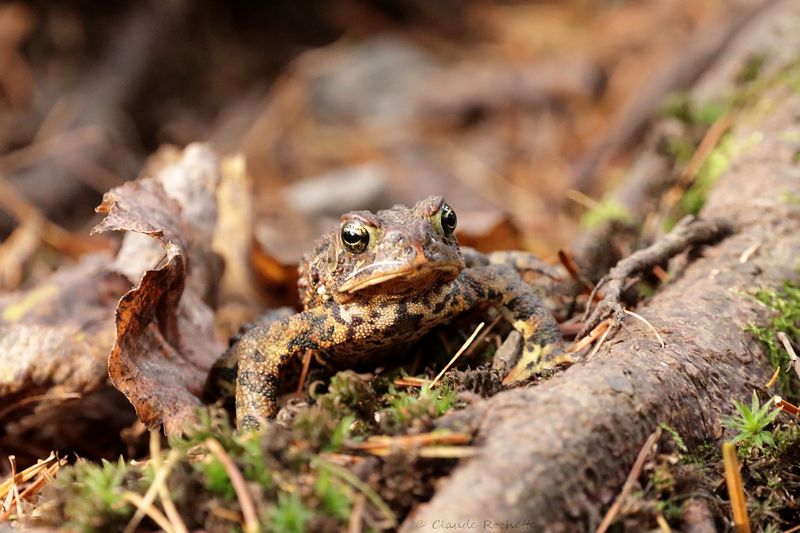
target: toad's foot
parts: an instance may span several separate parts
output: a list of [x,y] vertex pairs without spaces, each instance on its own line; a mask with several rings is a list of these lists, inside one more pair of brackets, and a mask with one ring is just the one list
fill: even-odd
[[547,375],[553,373],[558,369],[567,367],[571,365],[575,362],[570,353],[567,353],[559,347],[539,345],[534,350],[522,354],[516,365],[506,376],[503,380],[503,385],[512,385],[525,382],[535,375]]
[[473,290],[479,293],[479,298],[495,302],[504,316],[522,336],[522,354],[519,361],[504,382],[509,383],[520,382],[536,374],[571,362],[564,351],[563,341],[557,322],[538,296],[521,278],[515,268],[507,264],[490,264],[467,269],[464,274],[468,284],[472,284]]

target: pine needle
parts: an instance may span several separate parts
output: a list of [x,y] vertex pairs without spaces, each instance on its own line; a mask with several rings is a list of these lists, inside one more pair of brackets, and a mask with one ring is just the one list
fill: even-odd
[[248,490],[243,476],[235,463],[225,451],[221,444],[213,438],[209,438],[204,442],[211,452],[220,462],[223,466],[232,484],[241,508],[244,519],[244,529],[245,533],[257,533],[259,530],[258,518],[254,502]]
[[725,442],[722,447],[725,477],[732,509],[734,525],[737,533],[750,533],[751,530],[747,511],[742,479],[740,471],[740,466],[735,445],[729,442]]
[[435,378],[431,384],[433,388],[445,373],[455,362],[470,345],[484,326],[486,322],[481,322],[449,362],[440,372]]

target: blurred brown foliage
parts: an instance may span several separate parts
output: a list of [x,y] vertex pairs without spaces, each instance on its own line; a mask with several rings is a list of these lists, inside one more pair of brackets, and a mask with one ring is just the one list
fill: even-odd
[[[18,421],[0,428],[0,451],[19,451],[36,422],[18,423],[39,401],[74,402],[78,396],[107,387],[105,357],[110,352],[111,382],[126,394],[147,424],[165,423],[176,431],[223,339],[263,307],[293,300],[293,265],[324,227],[345,210],[414,202],[429,193],[444,193],[460,216],[459,239],[480,249],[529,248],[550,257],[577,238],[581,208],[567,200],[570,188],[599,197],[614,184],[665,94],[686,87],[738,19],[760,3],[754,0],[681,0],[529,2],[344,0],[307,2],[214,3],[176,0],[169,2],[67,3],[13,2],[0,5],[0,277],[0,422]],[[121,240],[88,236],[102,194],[110,190],[99,211],[109,215],[100,228],[131,231]],[[76,450],[75,439],[50,436],[41,445]],[[205,141],[182,152],[172,147]],[[116,344],[112,324],[116,305]]]

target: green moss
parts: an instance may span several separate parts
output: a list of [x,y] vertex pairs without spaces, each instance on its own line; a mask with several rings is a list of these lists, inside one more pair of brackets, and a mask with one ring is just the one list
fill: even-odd
[[665,430],[664,438],[668,438],[681,452],[676,452],[669,446],[659,446],[659,452],[650,459],[644,469],[641,481],[642,491],[631,497],[639,501],[626,503],[627,511],[622,511],[626,525],[630,524],[630,530],[651,530],[657,527],[655,517],[659,515],[678,528],[681,528],[681,520],[684,515],[684,504],[698,492],[705,491],[707,487],[712,487],[717,480],[711,466],[715,463],[711,449],[704,447],[689,451],[680,435],[670,426],[664,424],[660,426]]
[[332,476],[330,472],[322,469],[314,485],[314,493],[320,504],[321,509],[345,523],[349,518],[352,506],[352,492],[350,488]]
[[419,420],[424,423],[440,416],[455,406],[457,399],[457,391],[444,385],[438,388],[432,388],[428,382],[418,389],[398,390],[392,385],[384,397],[389,406],[378,413],[381,421],[381,427],[389,433],[396,434],[406,431],[413,424]]
[[294,493],[279,493],[277,504],[268,511],[268,523],[267,530],[276,533],[304,533],[306,530],[306,524],[312,518],[312,513],[303,503],[299,496]]
[[[684,126],[683,133],[669,137],[665,143],[664,150],[672,156],[678,168],[688,164],[707,128],[727,113],[735,114],[739,123],[767,113],[774,109],[775,99],[767,97],[768,92],[777,87],[787,87],[793,90],[800,90],[800,61],[795,61],[770,76],[763,75],[767,57],[762,54],[754,54],[746,63],[736,79],[736,85],[730,94],[722,100],[699,105],[684,93],[672,95],[665,99],[663,113],[680,121]],[[760,142],[761,135],[757,133],[737,146],[733,146],[730,135],[724,135],[708,156],[695,176],[692,184],[685,192],[681,200],[679,212],[670,214],[666,225],[668,229],[685,214],[697,214],[703,206],[708,193],[718,178],[729,166],[731,159],[752,144]]]
[[338,373],[331,378],[327,391],[322,394],[312,393],[312,397],[322,409],[341,418],[352,416],[354,420],[369,420],[377,409],[378,395],[374,388],[374,380],[367,380],[351,370],[345,370]]
[[713,101],[701,104],[691,99],[690,95],[686,92],[672,93],[666,97],[662,106],[662,115],[672,117],[689,126],[709,126],[721,117],[727,110],[727,106],[724,102],[718,101]]
[[[778,289],[761,289],[755,292],[753,296],[760,302],[772,310],[773,314],[766,325],[749,324],[746,328],[755,338],[763,343],[767,350],[768,355],[773,368],[786,368],[790,361],[789,355],[777,337],[778,332],[784,332],[796,345],[800,340],[800,285],[787,281]],[[792,379],[792,373],[781,372],[780,376],[781,390],[784,395],[791,398],[797,397],[797,381]]]
[[683,214],[698,214],[704,205],[709,192],[719,177],[729,167],[732,149],[730,134],[725,134],[717,146],[708,156],[699,169],[692,184],[685,192],[681,200],[681,207]]
[[767,429],[775,420],[781,411],[774,407],[770,401],[761,405],[758,396],[753,392],[749,407],[745,402],[734,401],[736,414],[722,418],[722,422],[724,426],[737,432],[731,441],[735,444],[740,444],[745,456],[749,454],[753,449],[763,450],[765,446],[775,448],[775,442],[771,431]]
[[671,498],[666,500],[659,500],[656,505],[656,509],[669,521],[675,521],[680,519],[683,515],[683,506],[681,501]]
[[761,75],[767,59],[767,55],[764,53],[754,53],[746,61],[735,78],[736,83],[739,85],[745,85],[756,81]]
[[688,448],[685,443],[683,439],[677,431],[669,425],[665,423],[660,423],[659,426],[660,427],[669,434],[675,446],[682,455],[688,453]]
[[[256,506],[262,531],[332,531],[346,529],[356,493],[366,496],[365,513],[381,515],[386,523],[396,523],[396,516],[408,511],[408,497],[398,498],[394,488],[402,481],[407,490],[427,494],[435,478],[422,473],[450,469],[447,462],[421,460],[411,454],[404,469],[383,471],[379,460],[373,467],[369,484],[345,467],[326,463],[322,458],[327,453],[354,453],[346,448],[348,443],[375,433],[399,433],[430,430],[434,419],[456,405],[456,392],[449,386],[400,389],[392,385],[395,374],[387,373],[368,379],[348,370],[333,377],[325,393],[315,394],[316,404],[291,410],[281,423],[269,422],[258,432],[239,433],[233,428],[227,413],[219,409],[199,410],[199,421],[184,437],[171,440],[173,458],[178,455],[166,480],[173,500],[190,530],[227,530],[236,525],[209,510],[217,508],[240,514],[240,499],[218,454],[210,451],[208,441],[212,439],[220,444],[245,481]],[[67,522],[74,530],[89,531],[121,530],[136,510],[122,497],[126,490],[143,495],[152,483],[155,473],[151,462],[127,465],[121,461],[99,465],[81,462],[60,472],[52,490],[58,493],[51,503],[52,511],[38,524],[59,526]],[[146,517],[143,528],[154,527]]]
[[135,488],[134,477],[122,457],[115,463],[103,460],[101,465],[84,461],[80,461],[69,467],[60,470],[53,485],[45,493],[47,497],[61,502],[61,506],[56,512],[56,521],[63,520],[68,529],[87,532],[121,529],[133,515],[134,509],[122,496],[125,491]]
[[[217,440],[237,464],[246,479],[257,483],[266,489],[271,489],[275,486],[260,446],[261,438],[260,433],[238,433],[232,427],[226,413],[222,410],[206,409],[199,411],[199,423],[184,437],[171,440],[172,446],[187,454],[199,447],[205,448],[205,441],[210,438]],[[214,455],[208,454],[202,460],[191,462],[192,470],[199,475],[199,479],[205,489],[212,494],[225,500],[235,501],[236,495],[228,475],[220,461]]]
[[676,165],[681,166],[685,166],[691,159],[695,151],[696,147],[693,141],[684,136],[670,136],[665,139],[664,149],[669,156],[673,159]]
[[222,463],[216,458],[212,456],[208,456],[206,460],[195,463],[195,470],[200,474],[202,483],[204,488],[214,495],[229,501],[235,500],[236,494],[229,477]]
[[[617,521],[625,524],[625,531],[657,530],[656,517],[661,516],[676,530],[684,530],[685,504],[701,499],[718,525],[730,519],[730,506],[724,484],[724,467],[718,442],[708,442],[692,449],[676,453],[671,446],[661,446],[646,462],[640,479],[642,491],[633,493],[621,511]],[[771,431],[765,421],[775,417],[769,414],[769,403],[766,407],[757,402],[742,406],[736,418],[738,428],[746,428],[751,436],[767,430],[772,435],[773,445],[739,447],[742,463],[742,474],[753,531],[764,531],[770,524],[781,526],[778,531],[797,524],[796,494],[800,485],[800,477],[797,466],[800,455],[800,431],[794,419],[782,424],[773,423]],[[685,444],[682,438],[669,426],[661,425],[665,432],[664,438],[669,439],[680,450]],[[755,413],[762,411],[761,420],[758,424],[744,423],[749,417],[743,412]]]
[[719,447],[715,443],[707,442],[697,446],[680,456],[681,463],[685,464],[698,466],[704,468],[709,464],[721,460],[721,452]]
[[613,200],[604,200],[595,207],[586,212],[581,219],[581,224],[587,228],[593,228],[603,223],[613,221],[621,222],[625,224],[629,224],[633,223],[633,218],[628,210],[624,206]]

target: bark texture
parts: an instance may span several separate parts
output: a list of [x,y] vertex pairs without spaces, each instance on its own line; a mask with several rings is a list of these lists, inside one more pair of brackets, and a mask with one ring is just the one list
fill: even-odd
[[[777,83],[750,111],[741,115],[735,127],[731,163],[712,191],[702,216],[728,218],[736,224],[737,232],[715,246],[703,248],[701,256],[684,267],[649,303],[638,310],[662,335],[667,345],[663,349],[649,328],[628,317],[625,327],[590,360],[574,366],[538,387],[508,391],[458,416],[479,426],[480,455],[460,465],[428,504],[423,505],[405,521],[402,531],[517,529],[531,531],[579,531],[597,527],[604,508],[614,498],[642,444],[661,421],[670,424],[690,443],[723,437],[720,417],[731,410],[731,399],[743,399],[767,382],[772,371],[761,348],[743,329],[749,322],[764,323],[769,312],[746,293],[757,287],[778,286],[785,280],[797,280],[800,241],[800,165],[796,162],[800,149],[800,95],[786,84]],[[743,253],[758,242],[758,250],[745,262],[739,262]]]

